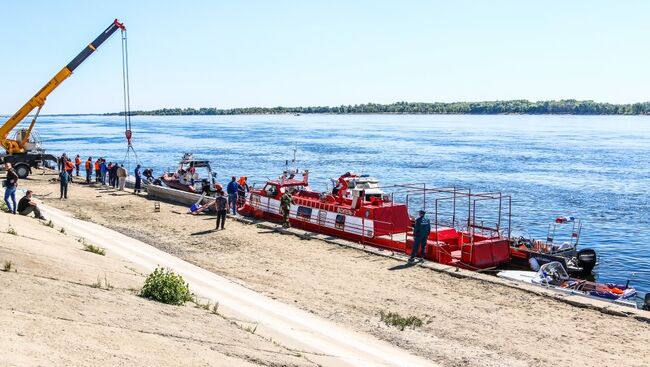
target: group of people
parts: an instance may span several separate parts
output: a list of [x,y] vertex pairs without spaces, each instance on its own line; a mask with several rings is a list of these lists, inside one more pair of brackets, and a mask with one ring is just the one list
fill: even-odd
[[[102,156],[93,162],[93,157],[88,157],[84,165],[86,176],[86,183],[91,184],[94,171],[94,182],[109,186],[124,192],[128,172],[124,165],[116,162],[108,162]],[[73,171],[76,171],[76,177],[80,176],[80,169],[82,161],[80,155],[77,155],[73,161],[67,157],[65,152],[58,160],[58,166],[60,173],[59,178],[61,185],[61,199],[67,199],[67,184],[73,180]],[[135,181],[134,193],[141,193],[142,177],[141,167],[138,163],[134,171]],[[153,172],[150,168],[149,170],[145,170],[152,176]]]
[[190,211],[193,215],[208,210],[213,210],[217,213],[216,225],[216,229],[225,229],[225,221],[228,210],[235,216],[237,213],[238,202],[240,205],[245,199],[245,195],[250,189],[247,183],[247,177],[245,176],[240,177],[238,181],[235,176],[232,176],[230,181],[226,187],[225,193],[220,186],[217,189],[214,199],[204,205],[191,208]]
[[6,177],[3,183],[5,189],[4,198],[8,211],[13,214],[27,215],[33,213],[36,218],[41,219],[45,219],[33,198],[32,199],[33,193],[31,190],[27,190],[22,198],[16,204],[16,194],[19,178],[12,166],[12,163],[5,163]]

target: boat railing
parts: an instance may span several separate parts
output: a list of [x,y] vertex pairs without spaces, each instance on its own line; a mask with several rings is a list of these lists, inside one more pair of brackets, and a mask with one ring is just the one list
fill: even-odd
[[[309,201],[309,206],[305,205],[303,206],[310,209],[309,216],[299,210],[291,215],[291,219],[301,222],[315,224],[336,230],[357,235],[361,237],[361,242],[378,237],[385,236],[394,236],[402,233],[403,238],[404,230],[400,231],[396,230],[394,223],[375,219],[371,220],[362,217],[353,217],[361,220],[360,224],[355,223],[346,219],[350,214],[337,211],[337,206],[332,204],[322,203],[315,206],[313,201]],[[283,215],[279,207],[270,205],[268,200],[251,201],[251,206],[266,213],[273,213],[279,215]],[[326,212],[338,213],[335,218],[329,218],[326,214],[322,215],[317,212],[316,215],[312,215],[312,210],[322,210]],[[308,202],[303,202],[298,199],[294,199],[294,204],[300,206]],[[370,221],[372,221],[373,225],[366,224]],[[383,228],[378,231],[377,228]]]

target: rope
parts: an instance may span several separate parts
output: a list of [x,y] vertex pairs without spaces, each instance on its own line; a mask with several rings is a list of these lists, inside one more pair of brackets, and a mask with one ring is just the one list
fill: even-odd
[[127,141],[127,148],[123,162],[127,168],[127,171],[131,172],[131,154],[132,152],[136,164],[142,164],[131,142],[132,135],[131,124],[130,90],[128,59],[128,43],[126,29],[121,29],[122,41],[122,61],[123,83],[124,120],[125,128],[125,134]]
[[[128,133],[131,129],[131,125],[130,90],[129,72],[128,63],[128,43],[126,30],[122,30],[122,58],[123,80],[124,105],[125,129]],[[130,137],[126,136],[128,140],[130,146]]]

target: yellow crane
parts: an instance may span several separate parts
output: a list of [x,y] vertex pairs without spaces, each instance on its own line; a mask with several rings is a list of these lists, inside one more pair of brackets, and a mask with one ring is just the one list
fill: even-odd
[[[37,167],[47,160],[52,160],[56,161],[56,157],[42,152],[29,149],[30,137],[38,116],[46,101],[47,96],[72,74],[75,69],[82,63],[107,39],[118,29],[125,30],[124,24],[115,19],[97,38],[88,45],[71,61],[65,66],[50,80],[26,103],[0,127],[0,143],[7,153],[1,156],[3,163],[12,163],[19,177],[26,178],[31,172],[31,167]],[[19,130],[15,135],[13,139],[9,138],[9,133],[26,117],[35,109],[37,110],[28,128]]]

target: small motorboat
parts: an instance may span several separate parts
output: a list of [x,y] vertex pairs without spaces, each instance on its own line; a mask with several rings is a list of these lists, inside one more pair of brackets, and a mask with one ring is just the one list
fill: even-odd
[[[175,172],[165,172],[159,179],[163,185],[175,189],[195,193],[201,193],[212,194],[223,187],[216,180],[217,173],[211,170],[210,162],[206,160],[195,159],[191,153],[185,153]],[[204,171],[202,176],[199,171]]]
[[542,265],[537,272],[531,271],[518,271],[508,270],[497,273],[498,277],[511,280],[518,281],[550,288],[563,293],[579,295],[604,300],[611,301],[620,304],[637,308],[637,305],[634,299],[636,297],[637,291],[629,285],[629,280],[626,284],[600,283],[577,279],[570,277],[561,263],[556,261]]
[[511,254],[513,263],[519,262],[526,266],[530,266],[531,270],[537,271],[540,265],[559,261],[569,274],[580,276],[591,275],[593,269],[597,264],[597,256],[595,250],[588,248],[578,250],[579,243],[582,226],[580,219],[570,216],[557,217],[549,226],[546,241],[529,239],[522,236],[511,238]]

